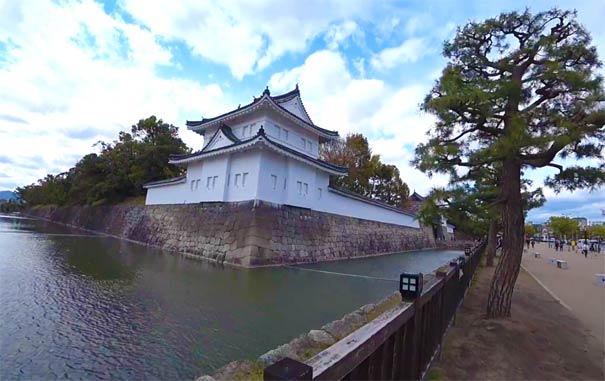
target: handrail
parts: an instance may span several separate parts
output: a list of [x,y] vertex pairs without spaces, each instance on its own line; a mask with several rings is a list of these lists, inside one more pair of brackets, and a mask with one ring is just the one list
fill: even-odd
[[402,325],[414,316],[415,308],[413,304],[403,302],[394,309],[388,311],[357,330],[353,332],[330,347],[316,355],[306,362],[313,367],[314,380],[330,380],[339,379],[346,375],[353,369],[354,365],[362,361],[372,353],[392,334]]
[[[435,277],[426,277],[422,294],[412,302],[403,301],[394,308],[384,313],[316,355],[301,365],[312,368],[312,379],[317,380],[353,379],[357,378],[372,379],[420,379],[441,347],[440,343],[462,300],[487,243],[481,242],[472,249],[463,266],[463,276],[459,277],[459,265],[450,266],[444,271],[438,271]],[[265,379],[272,379],[268,372],[265,368]],[[270,367],[275,368],[279,362]]]

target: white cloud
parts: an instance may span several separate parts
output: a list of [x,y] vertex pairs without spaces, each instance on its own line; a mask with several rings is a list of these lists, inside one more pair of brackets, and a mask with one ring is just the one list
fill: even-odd
[[421,38],[410,38],[397,47],[387,48],[372,57],[371,64],[375,69],[380,70],[390,69],[396,66],[406,63],[412,63],[417,61],[427,53],[427,49],[425,40]]
[[[156,66],[172,64],[172,54],[158,42],[156,36],[141,27],[125,23],[120,17],[107,15],[99,4],[89,0],[79,2],[54,3],[41,1],[34,4],[12,2],[6,13],[0,13],[0,40],[8,46],[0,65],[0,141],[0,153],[12,160],[0,163],[0,173],[4,174],[0,184],[27,184],[51,172],[66,170],[83,155],[90,152],[92,144],[99,140],[114,140],[119,130],[127,130],[140,119],[154,114],[169,122],[177,124],[187,115],[197,117],[203,107],[208,111],[223,109],[224,96],[220,87],[213,84],[202,86],[195,82],[180,79],[168,80],[157,77]],[[183,137],[195,142],[188,131]]]
[[361,32],[358,26],[355,22],[349,20],[340,24],[332,25],[324,37],[328,49],[335,50],[346,40],[357,32],[357,33],[361,33]]
[[353,33],[356,25],[353,21],[343,21],[354,15],[361,17],[373,6],[358,0],[348,0],[325,2],[317,0],[285,3],[277,0],[255,1],[208,1],[184,0],[176,2],[168,2],[160,0],[139,1],[135,0],[123,0],[120,5],[137,20],[147,26],[154,34],[185,42],[192,50],[194,54],[229,67],[233,75],[240,79],[244,76],[266,67],[286,53],[299,53],[305,51],[312,40],[324,32],[329,31],[331,44],[337,44],[343,41]]
[[304,103],[315,123],[325,128],[336,130],[343,136],[349,133],[362,133],[367,137],[374,152],[380,154],[384,162],[397,165],[400,170],[403,179],[411,188],[426,194],[432,185],[446,185],[445,176],[436,176],[430,182],[426,176],[409,165],[412,155],[411,148],[425,139],[425,133],[432,124],[433,118],[419,112],[418,105],[429,88],[423,86],[412,85],[394,89],[381,79],[355,79],[348,70],[345,60],[338,52],[324,50],[316,52],[309,56],[303,65],[290,70],[274,74],[269,83],[273,92],[287,91],[299,82]]

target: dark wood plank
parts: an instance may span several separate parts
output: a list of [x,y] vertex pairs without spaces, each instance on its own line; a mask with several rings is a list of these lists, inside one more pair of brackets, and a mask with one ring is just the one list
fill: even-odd
[[394,309],[389,311],[370,322],[312,358],[307,363],[314,368],[314,379],[327,379],[331,380],[340,379],[349,373],[359,364],[368,357],[394,333],[410,319],[414,316],[414,306],[411,304],[402,304]]

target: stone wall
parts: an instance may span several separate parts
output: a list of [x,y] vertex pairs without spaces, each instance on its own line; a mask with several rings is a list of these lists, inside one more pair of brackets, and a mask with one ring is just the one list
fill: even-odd
[[342,259],[435,247],[435,242],[430,228],[418,229],[314,211],[307,209],[255,201],[238,203],[210,203],[181,205],[73,207],[57,208],[48,207],[28,210],[27,214],[60,223],[135,241],[194,256],[247,267],[292,263],[302,263]]

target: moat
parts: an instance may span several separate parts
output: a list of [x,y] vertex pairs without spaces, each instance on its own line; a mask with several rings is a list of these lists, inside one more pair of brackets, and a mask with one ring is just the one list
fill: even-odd
[[[125,379],[192,379],[237,359],[253,358],[313,328],[317,328],[365,304],[376,301],[397,289],[397,283],[383,280],[342,276],[294,268],[266,268],[246,270],[189,259],[140,245],[30,219],[0,216],[0,353],[1,360],[0,379],[69,378],[95,379],[100,378]],[[456,251],[424,251],[371,258],[307,265],[309,269],[394,279],[403,271],[429,272],[460,254]]]

